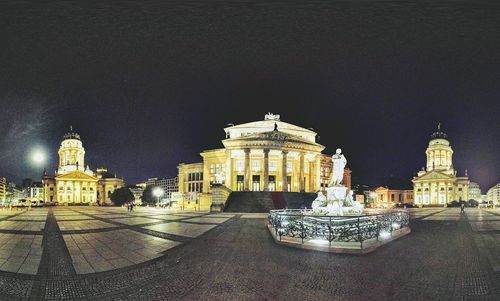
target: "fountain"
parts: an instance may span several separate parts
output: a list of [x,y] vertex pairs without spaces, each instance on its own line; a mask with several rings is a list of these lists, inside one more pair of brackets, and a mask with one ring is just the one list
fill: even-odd
[[312,209],[293,209],[271,210],[268,217],[269,223],[268,228],[275,241],[281,244],[302,248],[329,252],[344,253],[367,253],[388,242],[410,233],[409,222],[409,213],[405,210],[364,210],[364,206],[354,200],[352,191],[347,192],[347,187],[342,184],[343,172],[348,161],[338,148],[332,157],[333,167],[332,178],[326,191],[326,196],[320,190],[312,205]]

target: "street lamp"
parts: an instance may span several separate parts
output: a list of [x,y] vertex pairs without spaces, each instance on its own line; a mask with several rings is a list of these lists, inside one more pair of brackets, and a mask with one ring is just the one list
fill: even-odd
[[163,189],[159,187],[157,187],[153,189],[153,195],[157,197],[158,201],[158,205],[160,201],[160,198],[164,193]]

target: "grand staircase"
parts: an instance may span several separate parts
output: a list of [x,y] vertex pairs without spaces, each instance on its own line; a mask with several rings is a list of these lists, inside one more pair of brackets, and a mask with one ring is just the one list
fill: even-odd
[[291,209],[298,209],[304,206],[310,209],[312,201],[317,197],[315,193],[278,192],[231,192],[226,202],[224,209],[225,212],[265,213],[269,212],[269,210],[286,208]]

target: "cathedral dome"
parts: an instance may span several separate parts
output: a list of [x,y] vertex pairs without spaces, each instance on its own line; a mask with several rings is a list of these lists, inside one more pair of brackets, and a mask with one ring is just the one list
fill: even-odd
[[80,135],[74,131],[73,130],[72,126],[70,126],[70,131],[63,135],[63,140],[72,139],[81,140],[80,137]]

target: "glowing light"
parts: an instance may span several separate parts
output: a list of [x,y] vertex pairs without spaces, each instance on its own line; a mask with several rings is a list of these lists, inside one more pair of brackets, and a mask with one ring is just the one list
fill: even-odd
[[46,156],[45,152],[42,148],[38,147],[36,147],[31,151],[29,156],[31,162],[37,165],[39,165],[43,164],[46,160]]
[[386,239],[390,237],[391,235],[391,233],[387,231],[381,231],[380,233],[380,237],[384,239]]
[[308,242],[315,244],[317,244],[322,245],[329,244],[329,241],[324,239],[313,239],[308,241]]
[[392,223],[393,230],[394,229],[399,229],[400,228],[400,224],[396,223]]
[[157,187],[153,189],[153,195],[158,198],[163,195],[164,192],[162,188],[158,187]]

